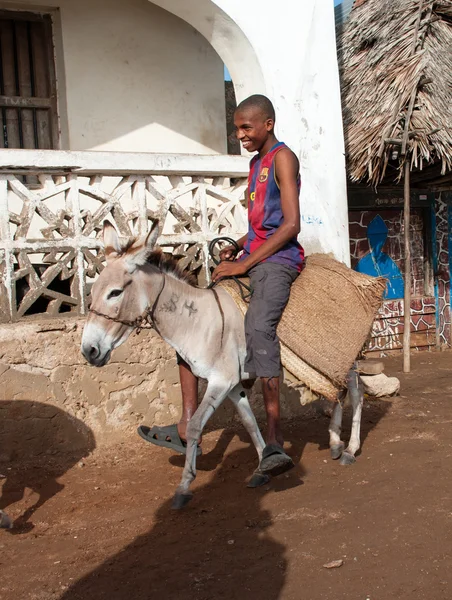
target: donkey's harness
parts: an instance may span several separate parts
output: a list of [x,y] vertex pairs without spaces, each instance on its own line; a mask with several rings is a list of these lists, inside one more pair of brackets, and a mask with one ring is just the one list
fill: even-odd
[[142,329],[154,329],[158,332],[154,319],[154,314],[159,300],[165,286],[166,280],[164,274],[162,273],[163,276],[162,285],[152,306],[148,306],[140,316],[133,320],[121,319],[107,315],[96,310],[90,307],[88,310],[95,315],[100,316],[110,321],[116,322],[135,329],[136,334],[139,334]]
[[[219,237],[213,239],[210,243],[208,248],[210,256],[216,266],[221,262],[214,256],[214,247],[220,242],[224,241],[235,247],[236,254],[240,253],[240,249],[236,241],[231,238],[227,237]],[[252,292],[251,288],[240,279],[235,276],[226,278],[234,280],[238,286],[243,302],[249,303]],[[217,282],[212,282],[208,287],[208,289],[213,289]]]

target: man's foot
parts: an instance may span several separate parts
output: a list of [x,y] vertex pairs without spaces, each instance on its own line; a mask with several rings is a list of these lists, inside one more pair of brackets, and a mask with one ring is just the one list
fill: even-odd
[[[187,436],[186,432],[189,420],[185,420],[182,418],[177,425],[177,429],[180,439],[181,437],[182,442],[186,444]],[[201,435],[198,442],[198,446],[201,446],[202,442],[202,437]]]
[[[155,445],[171,449],[182,454],[186,455],[187,444],[185,440],[183,440],[179,434],[178,427],[175,423],[173,425],[158,427],[160,426],[149,427],[144,425],[140,425],[137,430],[138,434],[145,440]],[[198,445],[196,454],[198,456],[202,454],[202,448]]]
[[262,459],[259,466],[259,471],[265,475],[268,475],[272,477],[279,475],[295,467],[291,458],[285,453],[283,448],[278,444],[267,444],[263,451]]

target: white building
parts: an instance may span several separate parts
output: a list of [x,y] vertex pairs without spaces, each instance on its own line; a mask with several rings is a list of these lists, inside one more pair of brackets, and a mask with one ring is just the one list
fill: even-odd
[[[6,267],[3,282],[5,289],[12,285],[18,263],[26,273],[25,254],[61,246],[61,238],[68,238],[76,256],[74,270],[82,281],[87,259],[86,248],[95,248],[94,235],[106,213],[110,188],[99,179],[108,175],[131,176],[128,195],[116,188],[113,201],[128,206],[121,228],[129,220],[145,230],[149,216],[148,195],[173,216],[165,231],[169,245],[197,243],[205,250],[207,240],[219,231],[242,233],[245,222],[239,208],[227,209],[223,204],[232,199],[236,204],[244,189],[211,177],[246,176],[248,158],[227,157],[223,64],[230,70],[238,102],[253,93],[265,93],[274,102],[277,114],[277,135],[299,155],[302,173],[302,242],[308,252],[332,252],[342,261],[349,263],[348,231],[344,151],[332,0],[284,0],[277,5],[269,0],[81,0],[46,0],[45,6],[33,0],[15,3],[0,2],[2,77],[0,83],[0,148],[0,194],[1,245]],[[62,228],[62,212],[82,211],[79,224]],[[200,230],[185,225],[194,214],[189,197],[200,204]],[[210,175],[202,196],[192,182]],[[177,195],[186,213],[167,208]],[[32,229],[22,220],[33,205]],[[52,238],[39,219],[59,233]],[[24,169],[33,174],[24,181],[19,178]],[[160,193],[151,181],[160,176]],[[45,202],[52,214],[37,210]],[[221,197],[217,206],[203,200]],[[9,304],[18,304],[9,291]],[[47,279],[41,288],[48,296]],[[44,246],[30,238],[47,240]],[[85,225],[89,221],[97,222],[90,228]],[[17,314],[25,313],[27,302]],[[87,196],[94,204],[84,204]]]

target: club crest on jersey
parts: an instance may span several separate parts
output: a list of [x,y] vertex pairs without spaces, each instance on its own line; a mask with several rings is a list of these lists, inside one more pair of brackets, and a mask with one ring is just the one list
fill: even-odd
[[258,180],[259,182],[263,183],[266,181],[267,181],[269,173],[269,168],[267,167],[263,167],[259,175]]

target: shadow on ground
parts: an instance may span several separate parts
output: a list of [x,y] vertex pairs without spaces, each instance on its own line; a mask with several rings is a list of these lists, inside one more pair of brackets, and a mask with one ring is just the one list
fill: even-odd
[[30,520],[34,512],[65,487],[56,480],[95,449],[94,434],[86,424],[55,406],[31,401],[13,400],[15,401],[0,401],[0,471],[3,483],[0,501],[0,511],[22,499],[27,488],[37,495],[37,499],[15,521],[11,534],[25,533],[34,527]]
[[[198,600],[228,599],[247,600],[276,600],[282,598],[290,561],[290,549],[272,537],[273,516],[267,505],[285,504],[284,491],[302,485],[302,477],[307,476],[300,463],[307,443],[314,444],[321,450],[328,446],[328,418],[311,408],[310,417],[304,421],[298,420],[286,424],[286,437],[290,444],[289,452],[297,466],[293,471],[272,481],[270,485],[254,490],[245,487],[246,479],[256,467],[255,449],[249,445],[224,455],[236,431],[232,428],[223,431],[214,449],[198,459],[198,470],[213,472],[210,481],[196,490],[191,504],[182,511],[173,512],[168,499],[155,512],[153,529],[139,537],[90,573],[75,583],[61,596],[60,600],[146,600],[157,598],[176,600],[191,598]],[[390,404],[386,401],[367,403],[363,414],[362,438],[364,443],[369,432],[384,416]],[[174,465],[183,465],[183,457],[171,455],[167,459]],[[240,431],[241,440],[249,441],[245,433]],[[267,502],[269,494],[274,494],[271,503]],[[348,424],[350,417],[348,413],[345,420]]]

